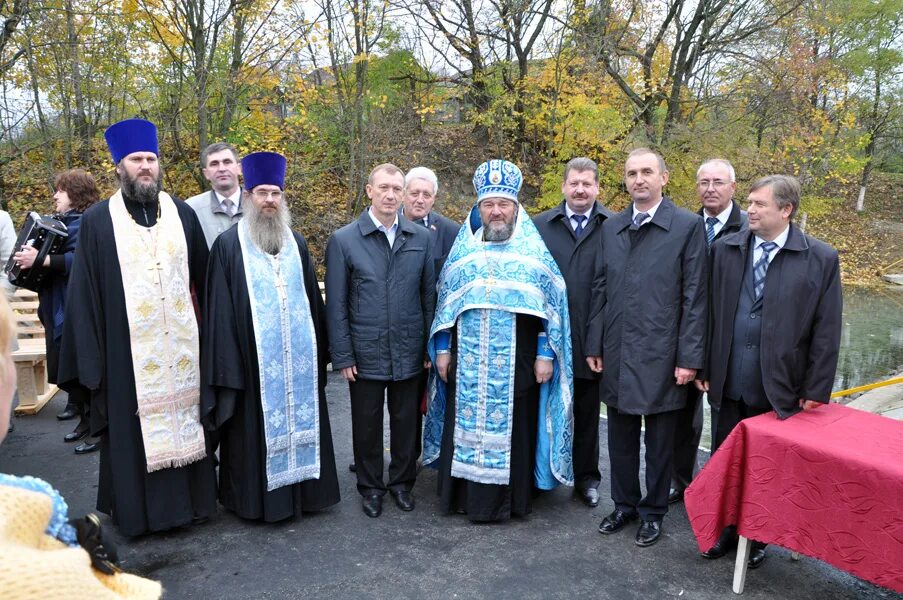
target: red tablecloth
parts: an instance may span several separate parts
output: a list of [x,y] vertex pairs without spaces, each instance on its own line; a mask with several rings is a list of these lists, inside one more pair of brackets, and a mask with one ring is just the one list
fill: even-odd
[[779,421],[773,412],[742,421],[704,467],[685,493],[686,509],[701,551],[713,546],[724,526],[736,523],[740,534],[754,540],[771,543],[824,561],[874,583],[903,593],[903,422],[834,404]]

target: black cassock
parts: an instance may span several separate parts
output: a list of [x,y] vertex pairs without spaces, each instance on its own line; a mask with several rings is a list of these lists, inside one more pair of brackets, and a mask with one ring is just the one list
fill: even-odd
[[249,295],[237,227],[233,227],[218,237],[212,246],[208,272],[206,311],[208,325],[203,343],[202,374],[206,386],[202,403],[202,414],[207,425],[216,428],[220,443],[219,496],[223,505],[243,518],[274,522],[337,504],[340,498],[330,426],[325,396],[327,353],[325,309],[306,242],[303,237],[295,233],[294,238],[301,256],[305,287],[316,332],[319,372],[320,478],[267,491],[266,466],[266,447],[260,399],[260,377]]
[[522,517],[531,513],[534,488],[534,472],[537,435],[539,390],[534,373],[534,364],[537,354],[537,336],[543,330],[541,322],[537,317],[520,314],[516,315],[516,338],[518,342],[515,352],[513,414],[509,486],[480,483],[451,476],[455,414],[456,353],[453,349],[448,378],[448,390],[438,470],[438,489],[442,508],[447,512],[464,512],[474,522],[499,521],[515,516]]
[[[139,419],[123,284],[108,201],[103,201],[88,209],[82,217],[77,248],[69,279],[58,380],[62,383],[77,381],[91,390],[91,433],[101,437],[97,509],[109,515],[123,534],[133,536],[190,524],[192,519],[209,517],[216,512],[214,467],[210,456],[181,468],[167,468],[148,473]],[[185,233],[189,258],[189,272],[195,295],[202,298],[208,254],[202,230],[193,209],[177,200],[175,204]],[[150,227],[156,223],[158,203],[146,207],[126,199],[126,208],[138,224]]]

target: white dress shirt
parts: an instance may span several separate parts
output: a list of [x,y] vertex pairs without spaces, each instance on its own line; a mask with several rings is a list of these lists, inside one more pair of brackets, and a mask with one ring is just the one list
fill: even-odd
[[368,214],[376,227],[386,235],[390,248],[393,246],[397,231],[399,221],[397,213],[395,215],[395,220],[391,227],[387,228],[376,218],[372,210],[371,206],[368,210]]
[[651,222],[657,210],[661,206],[662,198],[653,206],[649,209],[642,211],[637,210],[635,203],[633,203],[632,208],[632,221],[635,222],[636,216],[642,212],[644,212],[650,216],[645,220],[641,226],[643,226]]
[[[236,192],[229,196],[225,196],[214,190],[215,195],[218,201],[219,201],[220,209],[231,216],[237,213],[240,206],[241,194],[241,188],[239,187]],[[225,200],[228,199],[232,201],[232,206],[231,210],[228,210],[225,205]]]
[[577,221],[572,218],[576,215],[582,215],[586,217],[586,218],[583,222],[584,229],[589,223],[589,219],[592,212],[593,207],[592,203],[590,206],[585,212],[579,213],[573,211],[565,202],[565,209],[566,215],[571,226],[572,230],[576,231]]

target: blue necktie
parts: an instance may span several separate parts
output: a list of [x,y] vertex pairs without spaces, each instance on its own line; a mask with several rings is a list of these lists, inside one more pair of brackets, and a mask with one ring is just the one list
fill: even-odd
[[574,232],[575,236],[579,238],[582,234],[584,230],[584,224],[587,219],[588,218],[584,215],[575,214],[570,217],[575,223]]
[[718,220],[716,217],[706,217],[706,235],[707,245],[711,245],[715,237],[715,232],[714,227]]
[[770,253],[777,248],[777,244],[773,242],[763,242],[759,247],[762,252],[761,256],[754,266],[754,287],[756,300],[760,297],[763,291],[765,282],[766,275],[769,264],[768,258]]
[[645,221],[650,218],[650,214],[643,212],[636,214],[633,220],[633,224],[631,227],[632,230],[638,230]]

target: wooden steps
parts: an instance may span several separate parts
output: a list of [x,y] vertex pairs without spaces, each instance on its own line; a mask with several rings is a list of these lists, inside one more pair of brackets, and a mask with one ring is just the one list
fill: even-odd
[[17,374],[18,388],[18,405],[14,412],[18,415],[36,415],[52,398],[58,390],[57,386],[47,382],[45,331],[38,318],[37,309],[39,304],[37,293],[21,288],[16,291],[10,303],[16,318],[18,348],[12,354]]

